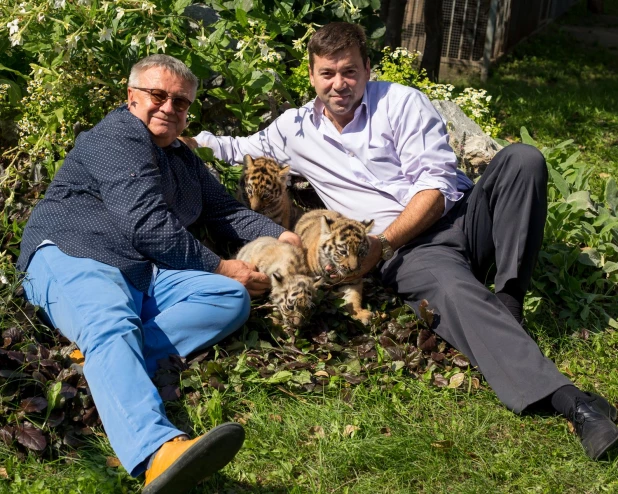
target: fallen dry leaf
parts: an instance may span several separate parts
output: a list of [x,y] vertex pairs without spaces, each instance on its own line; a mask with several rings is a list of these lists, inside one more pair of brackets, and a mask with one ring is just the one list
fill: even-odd
[[480,382],[478,378],[476,377],[472,377],[471,380],[472,385],[475,389],[479,389],[480,387]]
[[118,458],[114,457],[107,457],[106,462],[106,466],[112,468],[116,468],[120,466],[121,464]]
[[328,373],[329,372],[323,371],[325,370],[321,370],[314,373],[314,376],[321,377],[330,377]]
[[7,471],[5,467],[0,467],[0,478],[3,478],[7,479],[9,478],[8,475]]
[[310,437],[319,438],[324,438],[325,434],[324,429],[320,426],[312,426],[309,430],[309,435]]
[[280,423],[282,422],[282,417],[279,415],[273,414],[269,414],[269,417],[270,419]]
[[465,376],[463,373],[457,373],[451,377],[448,386],[450,388],[457,388],[463,383]]
[[442,440],[440,441],[436,441],[431,443],[431,446],[437,449],[443,450],[447,450],[452,448],[454,446],[454,442],[450,440]]
[[346,425],[344,429],[344,437],[350,437],[357,431],[361,428],[355,425]]
[[380,433],[386,436],[389,436],[390,438],[391,434],[392,436],[390,427],[386,426],[380,429]]
[[570,434],[575,434],[575,428],[572,422],[568,420],[567,425]]

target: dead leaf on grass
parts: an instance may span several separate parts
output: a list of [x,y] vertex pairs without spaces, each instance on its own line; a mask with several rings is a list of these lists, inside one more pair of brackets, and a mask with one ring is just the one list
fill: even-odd
[[380,429],[380,433],[384,435],[389,437],[392,435],[390,427],[386,426]]
[[325,434],[324,429],[320,426],[311,426],[309,430],[309,436],[315,438],[324,438]]
[[281,415],[275,414],[269,414],[269,417],[270,419],[280,423],[282,422],[282,418]]
[[450,388],[458,388],[464,381],[465,375],[462,373],[457,373],[451,377],[448,386]]
[[439,441],[431,442],[431,446],[437,449],[446,451],[450,449],[454,446],[454,442],[450,440],[443,440]]
[[0,467],[0,478],[8,479],[9,477],[7,471],[5,467]]
[[438,387],[444,387],[448,386],[448,382],[444,376],[440,374],[435,374],[434,377],[433,384]]
[[344,437],[352,437],[356,431],[360,430],[360,427],[355,425],[346,425],[344,429]]
[[118,458],[114,457],[107,457],[106,462],[106,466],[112,468],[116,468],[122,465]]

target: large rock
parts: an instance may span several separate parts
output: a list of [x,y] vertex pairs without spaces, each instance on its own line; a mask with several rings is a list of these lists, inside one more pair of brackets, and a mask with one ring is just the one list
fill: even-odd
[[476,180],[485,170],[492,158],[503,147],[483,132],[479,125],[466,116],[457,104],[451,101],[432,100],[432,103],[445,120],[450,138],[450,144],[456,155],[459,162],[459,166],[471,180]]

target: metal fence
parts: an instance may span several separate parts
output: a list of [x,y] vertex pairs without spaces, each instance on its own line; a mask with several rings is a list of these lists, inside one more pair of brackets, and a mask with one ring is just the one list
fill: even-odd
[[[570,8],[578,0],[443,0],[443,41],[441,67],[441,76],[451,76],[464,71],[479,71],[485,74],[490,63],[521,41]],[[423,12],[425,0],[408,0],[402,31],[402,45],[408,49],[423,52],[425,44],[425,33]]]

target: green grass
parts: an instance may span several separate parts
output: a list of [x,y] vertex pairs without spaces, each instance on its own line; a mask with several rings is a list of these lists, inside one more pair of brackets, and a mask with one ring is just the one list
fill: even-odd
[[[582,161],[595,167],[595,172],[618,176],[618,50],[578,42],[567,32],[568,26],[593,23],[594,17],[587,13],[582,1],[568,15],[551,25],[542,33],[519,45],[512,54],[505,56],[491,72],[491,77],[484,86],[496,100],[495,107],[499,121],[504,124],[504,137],[508,139],[518,139],[520,126],[525,126],[536,140],[546,145],[556,144],[567,139],[574,139],[582,152]],[[606,11],[615,15],[618,10],[618,0],[605,0]]]
[[[564,419],[545,413],[516,416],[502,407],[493,392],[485,387],[468,392],[434,387],[421,380],[395,376],[389,386],[371,380],[353,388],[330,389],[325,395],[289,395],[273,385],[245,385],[241,393],[230,389],[219,395],[205,388],[197,407],[184,400],[167,406],[177,425],[198,434],[213,426],[213,420],[239,420],[246,426],[247,442],[233,463],[193,492],[198,493],[461,493],[585,493],[618,492],[618,458],[602,462],[589,461]],[[581,148],[583,161],[594,167],[596,174],[607,173],[618,177],[618,52],[573,42],[562,26],[577,22],[591,22],[580,4],[575,11],[520,47],[494,68],[486,87],[497,101],[495,107],[504,126],[504,137],[517,138],[522,125],[540,142],[548,146],[572,137]],[[0,493],[92,493],[139,492],[142,479],[131,479],[122,467],[106,467],[106,458],[114,456],[104,436],[91,435],[87,446],[57,460],[22,454],[0,445]],[[573,334],[547,315],[539,315],[528,326],[545,354],[556,361],[559,368],[584,389],[595,390],[618,403],[618,332],[589,326],[590,335]],[[618,2],[605,0],[608,12],[618,16]],[[222,411],[208,415],[208,405],[220,405]],[[15,323],[3,314],[2,330]],[[353,433],[346,434],[346,426],[355,426]]]

